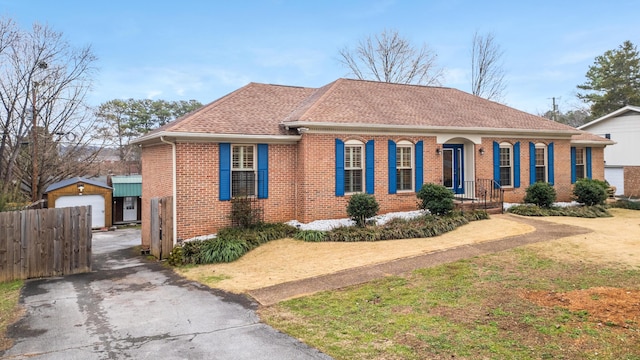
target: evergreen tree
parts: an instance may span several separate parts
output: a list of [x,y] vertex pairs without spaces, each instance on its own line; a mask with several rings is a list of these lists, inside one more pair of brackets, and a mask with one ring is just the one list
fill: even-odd
[[588,92],[578,94],[578,98],[590,105],[592,118],[597,118],[607,114],[627,105],[640,105],[640,58],[636,46],[629,41],[625,41],[618,49],[606,51],[603,55],[596,57],[594,62],[586,74],[587,81],[577,87]]

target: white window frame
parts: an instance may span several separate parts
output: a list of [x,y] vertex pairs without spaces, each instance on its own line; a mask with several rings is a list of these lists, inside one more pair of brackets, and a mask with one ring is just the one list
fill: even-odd
[[[503,142],[505,143],[500,143],[499,147],[500,151],[499,157],[500,179],[499,177],[500,182],[500,186],[504,188],[514,188],[514,152],[513,145],[510,143]],[[502,184],[502,168],[509,168],[510,176],[509,180],[511,184],[507,185]],[[509,165],[502,165],[502,149],[509,149]]]
[[[575,164],[575,170],[576,180],[579,180],[587,177],[586,170],[586,148],[576,147],[575,150],[576,155]],[[579,166],[582,167],[582,176],[579,176],[578,169]],[[581,153],[581,156],[579,156],[579,153]]]
[[[231,180],[231,193],[232,197],[243,196],[247,196],[252,197],[257,196],[257,149],[255,144],[231,144]],[[252,172],[253,174],[253,194],[235,194],[234,191],[234,175],[233,177],[234,172],[247,172],[245,173]],[[244,155],[245,153],[244,149],[249,149],[247,148],[252,148],[252,153],[251,166],[245,162],[246,159]],[[234,156],[236,149],[240,149],[240,153],[239,166],[234,161]]]
[[[396,192],[413,192],[415,187],[414,183],[415,175],[415,151],[414,144],[408,141],[404,140],[400,141],[396,144]],[[405,171],[410,169],[409,174],[410,172],[409,179],[410,185],[408,189],[400,189],[401,182],[397,180],[400,173],[400,171]],[[402,154],[408,150],[409,155],[408,164],[403,164]]]
[[[345,142],[344,155],[345,156],[344,163],[345,176],[344,177],[344,184],[345,194],[350,194],[364,192],[365,184],[365,148],[364,143],[356,140],[349,140]],[[360,171],[361,182],[359,191],[353,191],[355,187],[355,183],[352,183],[349,173],[353,171]],[[352,149],[356,149],[359,148],[360,152],[359,166],[354,166],[355,161],[354,152]]]
[[[535,154],[535,178],[536,182],[541,181],[548,182],[548,148],[546,144],[542,143],[537,143],[534,148]],[[537,170],[542,167],[544,168],[544,179],[539,180],[537,176]],[[539,158],[538,153],[538,149],[543,149],[543,155],[541,159]],[[540,160],[542,160],[542,165],[538,165]]]

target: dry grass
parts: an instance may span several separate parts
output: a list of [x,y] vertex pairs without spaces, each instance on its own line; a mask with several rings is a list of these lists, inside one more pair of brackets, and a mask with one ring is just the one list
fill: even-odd
[[640,211],[621,209],[608,209],[614,217],[593,219],[566,217],[548,217],[542,218],[546,221],[562,224],[573,225],[591,229],[592,233],[573,236],[537,244],[531,246],[542,254],[558,260],[579,261],[607,264],[614,263],[618,266],[624,266],[634,269],[640,268]]
[[277,240],[261,246],[232,263],[207,265],[177,269],[178,273],[187,278],[204,283],[209,286],[233,292],[240,293],[280,283],[332,273],[349,268],[380,263],[400,258],[413,256],[472,243],[478,243],[534,231],[532,227],[509,219],[509,215],[494,215],[490,220],[476,221],[441,236],[430,238],[358,243],[308,243],[291,239]]

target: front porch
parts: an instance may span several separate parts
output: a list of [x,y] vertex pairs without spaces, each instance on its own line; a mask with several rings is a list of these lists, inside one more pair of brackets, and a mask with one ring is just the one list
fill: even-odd
[[491,214],[498,214],[503,213],[504,195],[504,191],[497,182],[491,179],[478,179],[474,181],[464,181],[462,191],[458,193],[454,193],[454,206],[456,210],[465,211],[469,211],[481,209],[486,211]]

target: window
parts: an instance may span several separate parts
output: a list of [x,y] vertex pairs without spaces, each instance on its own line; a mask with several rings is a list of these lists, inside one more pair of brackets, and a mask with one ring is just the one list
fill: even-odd
[[125,197],[124,200],[124,206],[126,210],[131,210],[135,209],[135,198],[133,197]]
[[576,179],[581,179],[586,177],[585,172],[585,149],[583,148],[575,148],[576,159],[575,164],[575,169]]
[[547,177],[547,146],[544,144],[535,144],[535,182],[548,182]]
[[408,191],[413,190],[413,151],[412,144],[408,142],[402,141],[398,143],[396,150],[396,187],[397,191]]
[[232,197],[245,196],[256,196],[256,172],[255,167],[256,163],[255,158],[255,145],[232,145],[232,152],[231,187],[231,193]]
[[363,182],[364,178],[363,173],[363,144],[356,141],[348,141],[345,145],[345,176],[344,191],[347,193],[355,193],[363,191]]
[[499,157],[500,185],[503,187],[509,187],[513,186],[513,148],[511,144],[506,143],[502,143],[499,147]]

